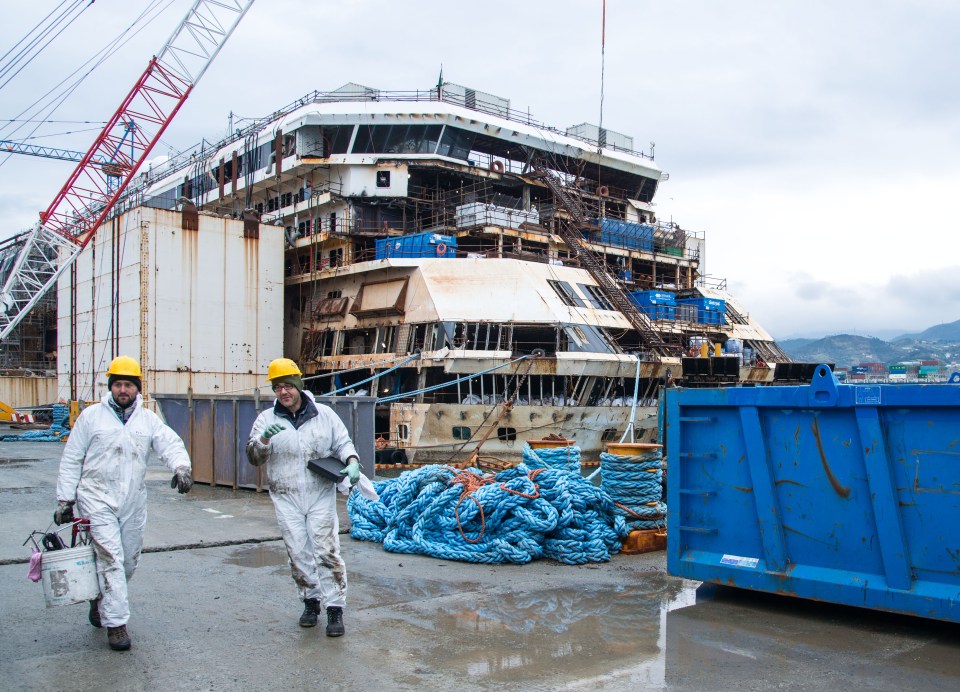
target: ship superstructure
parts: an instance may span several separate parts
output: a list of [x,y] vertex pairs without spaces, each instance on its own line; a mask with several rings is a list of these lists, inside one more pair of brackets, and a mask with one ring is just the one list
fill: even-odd
[[282,227],[285,236],[284,353],[302,364],[314,392],[372,394],[378,397],[377,441],[391,461],[444,462],[471,450],[502,458],[519,454],[523,441],[554,433],[571,437],[587,452],[620,438],[631,421],[637,435],[652,435],[658,389],[675,382],[772,382],[775,364],[790,360],[719,282],[701,275],[705,236],[657,218],[654,197],[665,176],[650,154],[634,151],[631,137],[586,124],[559,130],[512,109],[508,100],[449,83],[423,92],[386,92],[350,83],[332,92],[316,92],[236,132],[217,145],[181,155],[148,175],[125,203],[243,220],[244,235],[257,236],[263,224]]

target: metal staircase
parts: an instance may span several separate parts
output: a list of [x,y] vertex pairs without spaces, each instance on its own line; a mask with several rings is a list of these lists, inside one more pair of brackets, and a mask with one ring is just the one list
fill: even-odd
[[591,227],[580,200],[572,195],[558,175],[541,160],[533,159],[531,166],[535,177],[539,178],[551,189],[555,202],[571,217],[571,222],[557,224],[558,233],[573,254],[594,279],[612,305],[624,315],[641,336],[644,344],[651,352],[661,357],[681,356],[681,346],[667,343],[650,319],[631,301],[607,269],[604,260],[589,247],[581,234],[582,229]]
[[791,358],[774,342],[748,340],[746,344],[754,349],[754,353],[768,363],[785,362],[792,362]]

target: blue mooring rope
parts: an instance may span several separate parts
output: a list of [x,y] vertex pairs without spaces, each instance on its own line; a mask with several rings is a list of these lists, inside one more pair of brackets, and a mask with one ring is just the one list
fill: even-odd
[[522,453],[522,462],[531,468],[550,468],[564,470],[579,474],[581,469],[580,459],[581,451],[579,447],[573,446],[533,450],[529,445],[525,443]]
[[576,473],[544,467],[534,469],[523,463],[492,476],[483,476],[479,469],[460,470],[446,465],[432,465],[405,472],[400,477],[373,483],[381,499],[372,501],[352,492],[348,501],[352,538],[380,542],[391,552],[419,554],[468,562],[523,564],[542,557],[573,565],[607,561],[622,548],[622,539],[629,533],[625,519],[605,492]]
[[662,500],[662,481],[663,473],[662,454],[659,450],[636,456],[621,456],[604,452],[600,454],[601,487],[616,504],[618,514],[624,518],[629,530],[665,528],[667,507]]
[[0,435],[0,441],[64,441],[69,433],[69,421],[70,415],[68,406],[64,404],[53,404],[52,409],[52,424],[48,429],[28,431],[21,433]]

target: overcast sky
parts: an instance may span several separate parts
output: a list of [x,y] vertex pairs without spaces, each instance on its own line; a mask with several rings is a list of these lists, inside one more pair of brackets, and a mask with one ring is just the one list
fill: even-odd
[[[706,273],[726,281],[730,291],[777,339],[848,332],[886,337],[960,319],[960,257],[954,204],[960,184],[960,87],[960,3],[949,0],[660,0],[607,0],[602,124],[630,136],[645,151],[654,140],[657,163],[671,175],[656,198],[659,216],[706,234]],[[264,116],[315,89],[330,90],[350,81],[385,90],[430,89],[443,66],[444,79],[511,99],[511,106],[557,128],[601,119],[601,0],[489,0],[482,2],[355,0],[348,2],[258,0],[166,133],[154,156],[224,134],[230,110],[239,116]],[[0,89],[0,121],[14,119],[127,26],[145,2],[97,0],[51,46]],[[49,119],[106,121],[191,5],[193,0],[162,0],[170,8],[87,79]],[[25,229],[54,197],[73,167],[56,161],[0,155],[0,237]],[[1,122],[0,138],[83,150],[94,140],[96,125],[50,123],[13,132],[9,122]],[[0,32],[0,55],[18,41],[60,2],[7,3]]]

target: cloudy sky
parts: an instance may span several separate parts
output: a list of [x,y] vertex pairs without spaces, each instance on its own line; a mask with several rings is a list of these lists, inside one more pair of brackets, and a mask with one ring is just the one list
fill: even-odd
[[[850,332],[885,337],[960,319],[960,256],[953,200],[960,186],[960,51],[956,50],[960,4],[949,0],[660,0],[607,0],[605,59],[601,62],[601,0],[488,0],[480,4],[427,0],[357,0],[332,3],[301,0],[258,0],[166,133],[155,156],[224,134],[230,110],[240,117],[263,116],[315,89],[330,90],[350,81],[386,90],[428,89],[435,84],[442,64],[445,79],[511,99],[511,106],[555,127],[602,120],[607,128],[633,136],[636,148],[655,146],[656,162],[671,175],[657,193],[658,214],[707,235],[706,273],[727,281],[728,288],[777,339]],[[147,1],[98,0],[17,75],[0,71],[0,138],[83,150],[182,17],[193,0],[162,0],[160,16],[87,78],[48,119],[83,122],[36,124],[8,122],[34,112],[32,105],[130,24]],[[25,229],[52,199],[73,167],[51,160],[0,156],[0,237]],[[8,5],[0,31],[0,53],[5,53],[61,2],[37,0]]]

